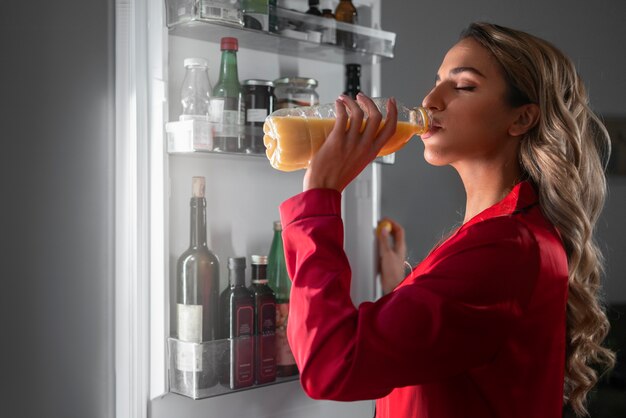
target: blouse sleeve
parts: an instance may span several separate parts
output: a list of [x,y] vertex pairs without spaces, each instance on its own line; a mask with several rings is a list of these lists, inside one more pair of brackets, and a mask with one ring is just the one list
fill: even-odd
[[349,400],[372,399],[383,397],[398,387],[432,382],[484,364],[492,360],[504,342],[513,323],[521,314],[529,298],[538,274],[539,254],[536,241],[527,229],[510,217],[499,217],[480,222],[467,228],[464,236],[440,251],[428,271],[375,302],[364,302],[356,309],[350,298],[351,271],[343,246],[343,226],[341,218],[341,195],[334,190],[314,189],[292,197],[281,205],[281,216],[284,227],[283,235],[288,272],[292,280],[288,333],[288,338],[301,374],[301,382],[307,394],[316,399]]

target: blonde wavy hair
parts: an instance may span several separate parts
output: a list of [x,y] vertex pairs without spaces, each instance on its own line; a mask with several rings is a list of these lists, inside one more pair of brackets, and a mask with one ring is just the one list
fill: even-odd
[[523,32],[487,23],[473,23],[461,34],[461,39],[471,38],[489,50],[501,65],[508,85],[508,103],[515,107],[530,103],[538,104],[540,111],[538,124],[522,138],[520,150],[520,165],[525,175],[537,188],[541,207],[544,214],[560,232],[568,258],[569,276],[567,311],[567,345],[564,390],[564,403],[569,405],[577,416],[588,415],[586,404],[587,394],[596,383],[600,373],[613,368],[616,354],[601,345],[609,330],[609,324],[601,298],[600,280],[603,272],[603,257],[594,239],[594,228],[605,201],[606,189],[605,167],[610,153],[610,138],[603,124],[590,108],[585,88],[572,62],[560,51],[548,42]]

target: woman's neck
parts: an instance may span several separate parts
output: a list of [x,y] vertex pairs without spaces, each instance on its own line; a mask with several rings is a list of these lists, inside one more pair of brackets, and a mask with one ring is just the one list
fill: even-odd
[[466,205],[463,223],[468,221],[479,213],[502,200],[520,180],[521,176],[521,171],[518,164],[509,162],[503,163],[494,162],[488,163],[482,163],[476,164],[465,164],[460,167],[455,167],[459,173],[463,182],[466,193]]

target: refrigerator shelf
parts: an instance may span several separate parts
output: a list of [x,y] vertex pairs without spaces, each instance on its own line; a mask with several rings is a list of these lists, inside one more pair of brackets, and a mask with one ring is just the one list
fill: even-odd
[[226,339],[200,343],[184,342],[174,338],[168,338],[169,376],[170,391],[194,399],[203,399],[246,390],[298,380],[300,375],[278,377],[269,383],[255,384],[254,377],[255,369],[253,365],[241,364],[241,370],[245,372],[238,375],[244,379],[243,387],[231,388],[231,383],[235,378],[231,372],[231,362],[234,358],[234,353],[245,351],[254,353],[254,345],[260,343],[260,339],[268,338],[268,342],[274,343],[274,335],[257,337],[243,337],[231,339]]
[[[168,154],[193,153],[199,152],[206,153],[231,154],[257,156],[265,156],[265,147],[263,143],[263,128],[258,126],[223,125],[205,120],[192,119],[169,122],[164,125],[167,137],[167,150]],[[234,133],[232,143],[224,144],[218,140],[219,133],[226,131]]]
[[[276,8],[278,27],[278,34],[265,31],[246,28],[234,19],[222,19],[208,18],[201,12],[206,9],[206,3],[198,0],[167,0],[167,25],[171,35],[207,41],[219,42],[220,37],[229,36],[238,38],[241,47],[284,55],[335,63],[352,63],[369,64],[394,57],[396,33],[340,22],[334,20],[306,14],[280,7]],[[335,41],[338,31],[356,38],[356,48],[350,48],[330,43]],[[222,2],[214,2],[223,7]]]
[[[171,155],[198,155],[196,156],[209,155],[238,156],[246,158],[250,157],[257,158],[266,156],[264,147],[262,141],[263,132],[262,127],[251,127],[249,126],[241,127],[240,151],[222,151],[214,149],[214,144],[213,137],[215,129],[215,124],[206,121],[192,120],[168,122],[166,125],[167,143],[167,152]],[[395,164],[395,153],[376,158],[374,162],[382,164],[391,165]]]

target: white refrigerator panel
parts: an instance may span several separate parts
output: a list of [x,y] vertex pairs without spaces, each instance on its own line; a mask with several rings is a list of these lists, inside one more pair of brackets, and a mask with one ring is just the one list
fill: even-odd
[[[209,60],[209,74],[213,85],[217,84],[220,59],[219,38],[202,40],[169,35],[165,25],[163,0],[139,0],[132,2],[118,1],[116,66],[119,104],[118,151],[116,174],[118,184],[126,184],[116,195],[117,205],[129,214],[118,222],[116,245],[127,249],[128,257],[120,257],[123,274],[116,275],[116,363],[117,409],[119,417],[305,417],[371,417],[374,413],[374,401],[344,403],[312,400],[305,395],[297,381],[276,384],[200,400],[194,400],[168,392],[166,346],[167,337],[172,336],[170,308],[175,302],[176,260],[189,244],[189,201],[192,176],[205,176],[207,181],[207,218],[209,245],[221,260],[221,289],[227,286],[227,257],[268,253],[272,237],[272,222],[278,219],[278,204],[301,190],[303,172],[285,173],[274,170],[263,156],[201,154],[169,155],[165,151],[164,128],[166,122],[177,120],[180,113],[180,88],[184,73],[183,60],[188,57],[203,57]],[[379,210],[380,166],[372,165],[344,192],[343,215],[346,227],[346,250],[353,266],[352,296],[355,304],[376,297],[373,231]],[[317,79],[320,102],[332,102],[344,89],[344,63],[319,61],[314,57],[306,59],[255,50],[242,41],[238,47],[239,80],[252,78],[273,80],[285,76],[303,76]],[[378,96],[380,67],[375,57],[363,66],[362,87],[368,93]],[[378,0],[370,8],[374,28],[378,20]]]

